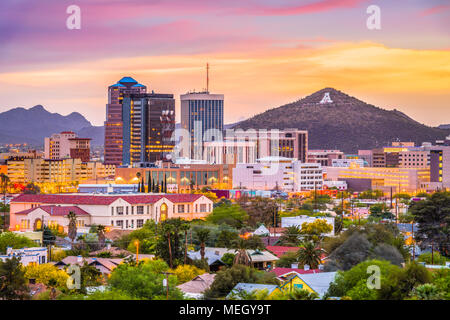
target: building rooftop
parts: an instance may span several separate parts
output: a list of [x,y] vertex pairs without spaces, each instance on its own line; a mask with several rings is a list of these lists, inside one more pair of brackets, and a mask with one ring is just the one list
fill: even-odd
[[134,79],[131,77],[123,77],[122,79],[118,81],[118,83],[123,84],[125,83],[130,84],[135,83],[133,84],[138,84],[138,82]]
[[200,194],[167,194],[155,195],[149,194],[133,195],[123,194],[119,195],[115,194],[110,195],[104,194],[99,195],[87,194],[29,194],[22,194],[11,200],[14,203],[30,203],[65,204],[88,205],[109,205],[118,199],[122,199],[131,204],[147,204],[154,203],[164,198],[173,203],[183,203],[195,201],[204,195]]

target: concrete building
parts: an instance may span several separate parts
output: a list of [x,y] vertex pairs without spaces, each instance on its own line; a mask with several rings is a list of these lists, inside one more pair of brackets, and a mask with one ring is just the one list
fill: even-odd
[[187,192],[193,189],[200,189],[204,187],[223,188],[231,188],[232,179],[232,171],[233,165],[221,164],[210,165],[208,164],[177,164],[165,163],[158,167],[116,168],[115,184],[136,184],[140,181],[137,177],[138,172],[144,179],[145,186],[150,180],[160,184],[166,179],[169,192]]
[[430,172],[428,169],[408,168],[390,168],[382,167],[378,168],[372,167],[351,167],[347,168],[333,167],[326,167],[327,180],[337,180],[346,181],[349,189],[356,191],[362,191],[370,189],[379,189],[389,193],[391,186],[395,192],[415,192],[419,190],[424,190],[430,179]]
[[303,163],[294,159],[278,157],[265,157],[267,158],[258,159],[257,163],[249,164],[237,164],[233,171],[233,188],[243,188],[261,190],[274,190],[278,189],[285,192],[297,192],[310,191],[316,189],[322,189],[323,179],[323,172],[320,164],[312,163]]
[[111,165],[105,165],[100,162],[84,162],[80,159],[75,159],[69,158],[56,160],[48,159],[36,158],[34,159],[13,159],[8,161],[8,175],[12,183],[19,183],[23,184],[28,183],[75,183],[81,181],[92,179],[97,179],[115,175],[115,166]]
[[181,127],[184,131],[183,141],[180,157],[186,157],[194,159],[202,159],[204,147],[203,143],[210,141],[223,141],[224,111],[224,94],[212,94],[207,91],[203,92],[191,92],[180,96],[181,106]]
[[47,159],[57,160],[71,158],[79,158],[85,162],[90,160],[90,138],[78,138],[74,132],[70,131],[64,131],[58,134],[54,134],[50,137],[46,137],[44,140],[44,158]]
[[256,158],[258,159],[271,156],[297,159],[302,162],[306,162],[308,151],[308,131],[296,129],[286,129],[282,130],[274,129],[270,130],[262,129],[254,130],[231,129],[226,130],[225,141],[244,142],[254,143],[256,146]]
[[14,249],[11,247],[7,247],[6,254],[4,255],[0,255],[0,261],[5,261],[14,257],[19,258],[22,265],[27,266],[30,264],[44,264],[48,262],[48,251],[46,247],[38,247],[28,248]]
[[338,150],[309,150],[308,153],[308,157],[307,162],[310,163],[318,163],[322,166],[332,166],[332,161],[335,159],[344,159],[344,153]]
[[430,189],[434,190],[439,189],[450,188],[450,146],[445,146],[440,146],[424,147],[425,149],[429,149],[430,157]]
[[68,221],[67,216],[71,211],[77,215],[77,226],[88,229],[92,225],[102,225],[116,229],[134,230],[141,227],[147,220],[161,221],[172,218],[180,218],[185,220],[202,219],[212,212],[212,206],[213,202],[201,194],[139,194],[110,194],[106,195],[78,194],[22,194],[12,200],[11,204],[10,230],[31,231],[42,225],[55,226],[62,226],[67,233]]
[[364,167],[365,161],[362,159],[333,159],[332,162],[332,167],[349,167],[353,165],[356,165],[360,167]]
[[204,142],[204,154],[203,158],[207,163],[212,164],[224,164],[247,163],[253,163],[256,161],[257,151],[257,145],[255,141],[214,141],[210,142]]

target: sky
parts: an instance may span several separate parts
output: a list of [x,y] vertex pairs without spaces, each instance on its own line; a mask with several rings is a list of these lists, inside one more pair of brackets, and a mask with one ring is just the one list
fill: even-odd
[[[432,126],[450,122],[450,1],[444,0],[203,0],[0,0],[0,112],[17,107],[28,108],[40,104],[50,111],[65,115],[78,111],[95,125],[102,125],[105,119],[108,86],[115,83],[124,76],[131,76],[157,93],[173,93],[176,99],[176,113],[179,120],[179,95],[194,90],[200,91],[206,87],[206,63],[210,64],[210,92],[225,94],[225,123],[232,123],[304,97],[326,87],[332,87],[382,108],[400,110],[419,122]],[[372,14],[366,11],[371,4],[380,8],[380,29],[369,29],[366,22]],[[69,29],[66,22],[73,14],[67,8],[76,4],[80,9],[80,29]]]

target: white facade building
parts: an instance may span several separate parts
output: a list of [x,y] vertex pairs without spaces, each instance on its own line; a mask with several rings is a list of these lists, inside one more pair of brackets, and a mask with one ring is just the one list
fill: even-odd
[[321,165],[317,163],[303,163],[295,159],[278,157],[266,157],[257,160],[257,163],[249,164],[237,164],[233,171],[233,188],[243,188],[261,190],[271,190],[278,189],[285,192],[297,192],[317,190],[322,189],[323,181],[323,171]]
[[67,231],[69,221],[66,216],[73,211],[77,217],[77,226],[82,230],[92,225],[102,225],[116,229],[134,230],[143,226],[146,221],[153,220],[158,222],[173,218],[180,218],[185,220],[202,219],[212,212],[213,202],[202,194],[124,194],[120,195],[114,194],[107,195],[87,194],[59,194],[55,195],[45,194],[22,194],[11,201],[11,216],[10,229],[19,231],[31,231],[43,225],[52,226],[61,226]]
[[47,263],[47,258],[48,252],[46,247],[36,247],[30,248],[14,249],[11,247],[7,247],[6,255],[0,255],[0,260],[5,261],[14,257],[20,258],[20,261],[23,266],[27,266],[31,263],[38,264],[42,264]]
[[351,165],[355,165],[359,167],[364,167],[364,160],[362,159],[332,159],[332,167],[350,167]]
[[256,141],[215,141],[211,142],[204,142],[204,155],[203,159],[209,164],[223,164],[246,163],[253,163],[256,161],[257,151],[256,145],[257,145]]

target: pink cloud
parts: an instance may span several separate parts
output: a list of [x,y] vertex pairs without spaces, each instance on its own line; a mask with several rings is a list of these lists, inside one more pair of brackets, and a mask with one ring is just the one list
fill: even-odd
[[257,4],[251,7],[243,8],[237,10],[237,13],[245,14],[264,15],[270,16],[273,15],[277,16],[296,15],[314,13],[328,11],[337,9],[348,8],[352,8],[357,6],[363,3],[368,1],[366,0],[323,0],[307,4],[294,6],[279,7],[259,5]]
[[437,14],[449,9],[450,9],[450,5],[438,5],[440,6],[435,6],[428,9],[424,10],[419,14],[422,16],[427,16]]

